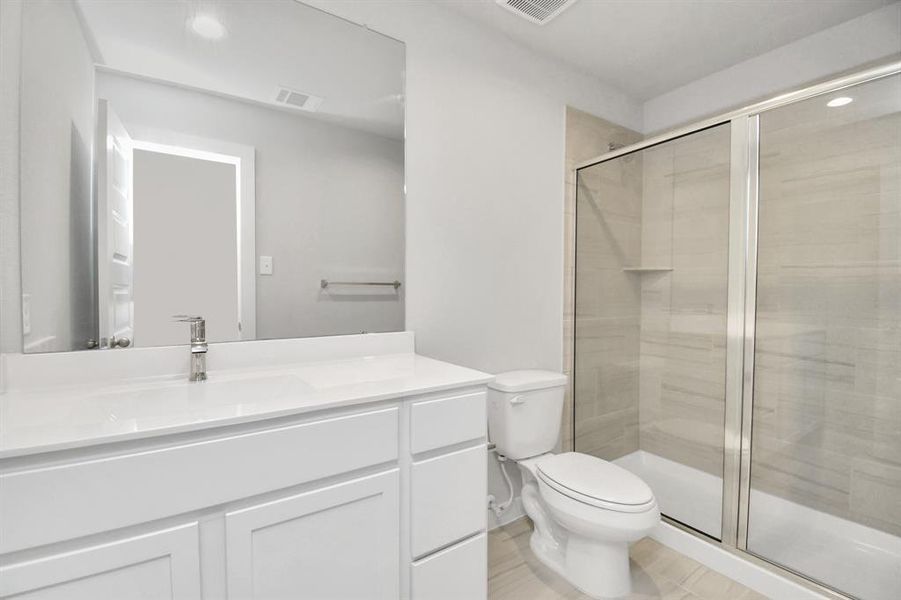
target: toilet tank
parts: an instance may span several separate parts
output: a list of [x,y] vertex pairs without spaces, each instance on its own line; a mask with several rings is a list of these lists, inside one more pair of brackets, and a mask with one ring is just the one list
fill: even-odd
[[564,396],[567,379],[565,375],[553,371],[523,370],[497,374],[495,381],[488,386],[488,416],[489,438],[496,446],[498,453],[515,460],[536,456],[553,450],[559,437]]

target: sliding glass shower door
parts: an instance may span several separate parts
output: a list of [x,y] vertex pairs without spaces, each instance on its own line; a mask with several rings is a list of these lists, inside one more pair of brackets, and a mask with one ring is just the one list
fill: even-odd
[[892,600],[901,594],[901,203],[901,77],[895,75],[761,113],[759,117],[759,175],[756,322],[749,512],[747,550],[859,598]]

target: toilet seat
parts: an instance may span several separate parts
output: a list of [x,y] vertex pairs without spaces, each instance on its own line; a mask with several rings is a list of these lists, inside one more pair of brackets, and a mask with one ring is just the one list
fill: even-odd
[[656,503],[653,493],[649,486],[637,476],[617,465],[589,455],[573,452],[547,456],[536,464],[536,473],[549,490],[585,504],[607,510],[624,513],[639,513],[656,509]]

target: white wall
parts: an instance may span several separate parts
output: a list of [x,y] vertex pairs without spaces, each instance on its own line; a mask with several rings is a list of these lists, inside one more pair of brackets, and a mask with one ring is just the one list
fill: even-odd
[[25,3],[23,13],[21,100],[21,219],[24,235],[21,240],[22,269],[22,292],[30,297],[31,331],[24,336],[25,347],[34,351],[68,350],[85,347],[87,339],[95,336],[95,314],[92,285],[93,243],[91,237],[91,161],[94,125],[94,76],[93,59],[72,4],[50,0],[36,0]]
[[868,63],[890,58],[901,52],[901,1],[895,3],[740,63],[647,101],[644,106],[644,132],[651,133],[667,129],[734,109]]
[[403,142],[282,111],[157,83],[101,72],[97,78],[98,97],[107,98],[135,139],[155,141],[161,130],[255,147],[257,255],[273,256],[274,270],[271,276],[257,276],[257,335],[258,339],[401,330],[404,325],[403,293],[379,291],[363,295],[358,291],[323,293],[319,285],[320,279],[404,279],[403,266],[404,241]]
[[640,127],[640,107],[629,98],[568,67],[539,56],[435,4],[427,2],[356,1],[338,2],[319,0],[308,3],[406,42],[407,46],[406,130],[407,232],[407,328],[416,331],[418,352],[491,372],[534,367],[562,369],[564,130],[565,104],[570,104],[631,127]]

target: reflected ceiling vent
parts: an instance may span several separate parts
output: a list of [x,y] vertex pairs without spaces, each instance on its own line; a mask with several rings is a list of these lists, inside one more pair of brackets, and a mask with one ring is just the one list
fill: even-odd
[[315,112],[323,102],[323,98],[295,90],[284,87],[279,87],[275,99],[277,103],[298,109],[310,112]]
[[534,23],[541,25],[545,24],[556,17],[577,1],[575,0],[496,0],[497,3],[505,8]]

